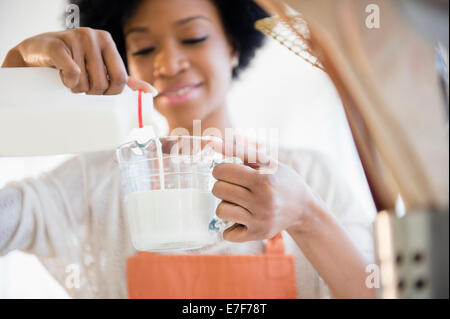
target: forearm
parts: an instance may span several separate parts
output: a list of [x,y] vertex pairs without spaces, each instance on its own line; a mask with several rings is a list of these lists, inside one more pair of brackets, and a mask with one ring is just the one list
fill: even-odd
[[335,298],[375,298],[375,291],[365,285],[367,274],[365,271],[368,262],[351,240],[349,236],[333,215],[328,211],[324,204],[318,202],[310,204],[308,209],[303,215],[301,225],[287,230],[287,231],[301,249],[303,253],[327,284]]
[[5,255],[11,251],[18,249],[24,249],[30,244],[32,237],[32,220],[29,218],[21,218],[22,214],[22,195],[19,189],[12,188],[0,189],[0,256]]
[[61,164],[52,170],[42,174],[37,178],[28,178],[17,181],[12,181],[6,184],[5,188],[0,189],[0,238],[0,254],[6,254],[13,250],[20,250],[40,256],[56,256],[67,253],[75,244],[74,239],[77,235],[77,226],[86,220],[87,207],[86,196],[87,192],[85,188],[86,180],[80,157],[76,156]]

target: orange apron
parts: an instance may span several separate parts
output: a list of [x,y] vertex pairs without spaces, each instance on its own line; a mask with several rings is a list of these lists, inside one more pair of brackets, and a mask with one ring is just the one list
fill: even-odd
[[296,299],[297,295],[294,256],[286,253],[281,232],[267,241],[264,254],[258,255],[161,255],[157,253],[141,252],[127,260],[127,279],[128,297],[135,299],[276,299]]

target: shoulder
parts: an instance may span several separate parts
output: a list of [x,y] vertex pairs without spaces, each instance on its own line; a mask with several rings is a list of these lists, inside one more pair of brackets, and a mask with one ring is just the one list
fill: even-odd
[[115,150],[107,150],[109,151],[93,152],[80,154],[80,159],[84,164],[88,170],[94,171],[98,172],[112,169],[118,167],[118,164],[116,159]]
[[327,184],[331,182],[336,182],[339,177],[339,172],[327,155],[319,151],[305,148],[280,148],[278,155],[279,162],[285,164],[293,169],[305,179],[309,186],[314,187],[319,187],[323,184]]

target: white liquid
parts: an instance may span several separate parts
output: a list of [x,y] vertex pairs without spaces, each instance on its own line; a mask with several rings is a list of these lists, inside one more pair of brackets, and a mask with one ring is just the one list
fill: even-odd
[[208,229],[209,223],[214,216],[219,200],[210,193],[196,189],[169,189],[165,190],[154,190],[130,194],[125,197],[125,206],[127,211],[133,243],[136,249],[143,251],[154,250],[198,248],[210,243],[215,239],[215,234]]
[[159,171],[160,189],[163,190],[165,189],[164,168],[164,164],[162,154],[162,145],[158,137],[156,137],[156,143],[158,162]]

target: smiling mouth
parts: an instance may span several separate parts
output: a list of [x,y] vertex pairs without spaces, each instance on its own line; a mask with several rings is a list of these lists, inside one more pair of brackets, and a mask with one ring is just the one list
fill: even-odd
[[199,87],[202,84],[195,84],[197,85],[193,85],[182,88],[176,91],[168,92],[166,92],[162,94],[160,94],[160,96],[173,97],[179,97],[184,95],[194,89]]
[[196,86],[189,86],[191,87],[187,87],[179,90],[175,92],[168,92],[164,94],[167,96],[175,96],[175,97],[184,95],[185,94],[195,87]]

